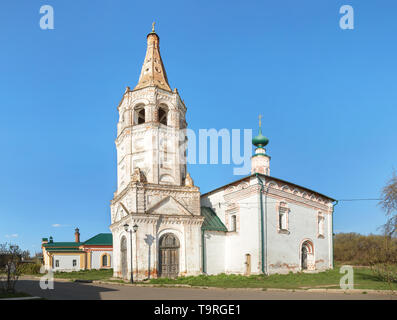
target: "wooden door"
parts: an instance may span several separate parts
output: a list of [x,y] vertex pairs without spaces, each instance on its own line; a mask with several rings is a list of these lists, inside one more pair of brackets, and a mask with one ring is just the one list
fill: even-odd
[[173,278],[177,277],[179,273],[179,240],[173,234],[169,233],[164,235],[160,238],[159,247],[159,267],[160,277]]
[[245,275],[249,276],[250,274],[251,276],[251,255],[249,254],[247,254],[245,255],[246,259],[246,263],[245,261],[246,268]]

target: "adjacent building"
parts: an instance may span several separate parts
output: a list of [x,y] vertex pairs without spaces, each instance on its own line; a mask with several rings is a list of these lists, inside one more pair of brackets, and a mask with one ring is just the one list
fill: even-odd
[[269,141],[261,132],[261,127],[258,136],[254,137],[253,143],[256,147],[255,153],[251,159],[251,175],[215,189],[201,196],[202,212],[217,224],[203,229],[203,272],[210,274],[226,273],[251,274],[261,274],[284,273],[302,271],[319,271],[333,268],[333,236],[332,225],[333,199],[329,197],[304,187],[270,176],[270,158],[266,153],[265,147]]
[[52,237],[42,239],[43,264],[46,270],[52,269],[54,271],[65,271],[63,272],[96,269],[108,269],[112,268],[113,253],[112,234],[110,233],[100,233],[84,242],[80,242],[80,233],[78,227],[75,230],[75,242],[54,242]]

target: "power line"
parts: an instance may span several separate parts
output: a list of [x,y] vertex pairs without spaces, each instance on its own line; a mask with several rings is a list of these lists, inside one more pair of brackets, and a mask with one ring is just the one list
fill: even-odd
[[383,199],[375,198],[366,198],[364,199],[342,199],[338,200],[339,202],[344,201],[379,201]]

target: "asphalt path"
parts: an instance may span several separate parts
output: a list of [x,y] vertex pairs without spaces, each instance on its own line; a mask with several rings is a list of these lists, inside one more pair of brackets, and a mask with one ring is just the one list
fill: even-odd
[[287,291],[266,291],[259,289],[232,289],[210,288],[206,289],[198,288],[188,288],[150,287],[130,286],[118,284],[104,284],[67,282],[55,281],[53,290],[42,290],[38,279],[20,279],[16,286],[16,290],[47,299],[62,300],[397,300],[397,295],[380,294],[370,293],[365,294],[361,293],[342,293]]

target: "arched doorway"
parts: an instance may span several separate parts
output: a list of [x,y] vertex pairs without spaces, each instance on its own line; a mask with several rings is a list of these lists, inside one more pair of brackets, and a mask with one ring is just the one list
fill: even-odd
[[173,233],[168,233],[161,236],[159,243],[159,276],[161,277],[174,278],[178,276],[179,270],[179,250],[180,244],[178,239]]
[[314,270],[314,266],[313,262],[314,256],[314,251],[312,242],[308,240],[307,240],[302,243],[301,250],[301,269],[304,270]]
[[121,240],[120,251],[121,249],[121,270],[122,278],[127,279],[128,270],[127,257],[127,240],[125,236],[123,236]]

